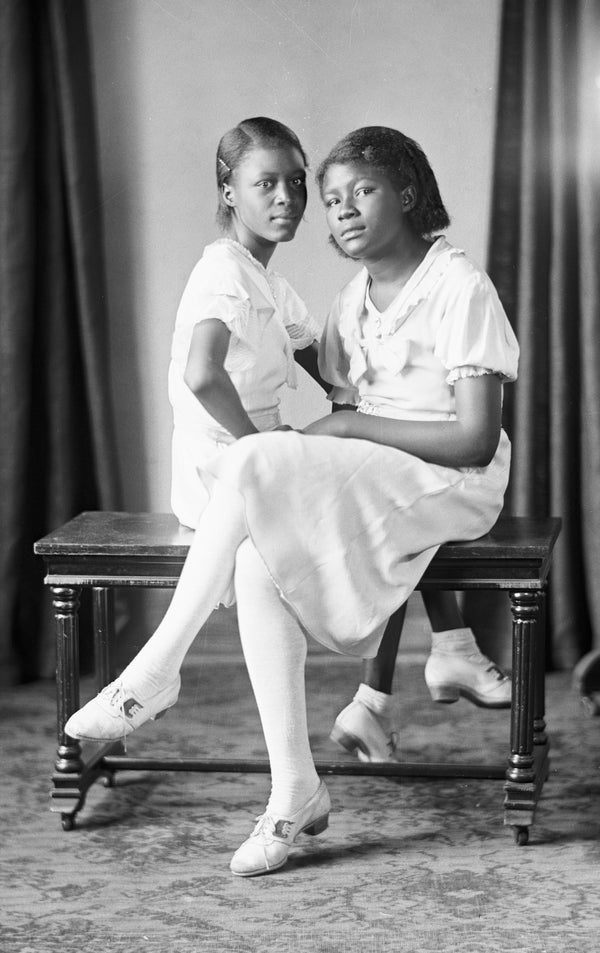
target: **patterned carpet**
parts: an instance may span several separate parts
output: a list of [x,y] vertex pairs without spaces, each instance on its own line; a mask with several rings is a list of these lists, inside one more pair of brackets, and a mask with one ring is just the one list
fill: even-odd
[[[600,922],[600,720],[588,717],[571,688],[567,672],[548,676],[548,725],[552,740],[551,771],[527,847],[518,848],[502,822],[502,781],[392,779],[338,776],[328,779],[333,805],[329,829],[317,838],[303,837],[284,870],[273,876],[246,880],[230,875],[228,861],[264,806],[269,778],[262,774],[120,773],[113,789],[93,786],[73,832],[63,832],[58,816],[49,813],[47,795],[54,754],[54,690],[47,682],[7,690],[3,698],[2,847],[0,861],[0,949],[5,953],[256,953],[331,951],[378,953],[580,953],[598,949]],[[129,743],[129,754],[265,757],[256,710],[227,613],[218,613],[186,662],[181,702],[165,719],[144,728]],[[401,757],[411,760],[502,760],[507,751],[508,713],[481,711],[464,702],[448,707],[432,705],[422,679],[424,654],[411,649],[410,638],[399,660],[397,683],[403,714]],[[351,698],[358,675],[356,663],[316,650],[310,652],[307,670],[311,738],[316,757],[333,759],[340,754],[327,735],[336,713]],[[82,697],[94,690],[88,678]]]

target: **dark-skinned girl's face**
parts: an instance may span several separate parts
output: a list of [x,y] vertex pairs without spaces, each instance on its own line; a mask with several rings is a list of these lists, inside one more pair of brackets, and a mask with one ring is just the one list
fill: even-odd
[[306,186],[306,172],[301,152],[291,146],[276,147],[258,147],[251,150],[242,160],[231,176],[229,183],[223,186],[223,200],[232,208],[232,225],[236,238],[258,257],[264,248],[271,248],[278,243],[290,241],[294,237],[305,210],[307,197]]
[[414,238],[414,233],[406,215],[407,211],[414,206],[414,190],[411,185],[400,191],[386,175],[366,163],[348,164],[333,164],[326,171],[322,185],[322,196],[325,206],[328,226],[335,241],[345,254],[354,259],[367,260],[378,260],[395,254],[409,238]]

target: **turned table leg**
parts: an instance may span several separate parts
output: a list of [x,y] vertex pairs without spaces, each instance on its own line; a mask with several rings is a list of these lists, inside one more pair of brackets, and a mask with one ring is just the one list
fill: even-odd
[[529,782],[533,780],[533,727],[535,634],[539,613],[539,594],[535,589],[511,593],[511,607],[513,618],[513,699],[511,711],[511,755],[506,778],[518,782]]
[[532,822],[539,791],[534,752],[534,711],[538,703],[536,687],[536,654],[540,598],[539,592],[535,590],[511,592],[511,607],[513,619],[513,694],[511,710],[511,753],[506,773],[505,796],[505,822],[514,828],[518,845],[527,844],[529,827]]
[[106,587],[93,587],[92,594],[92,603],[94,638],[95,672],[96,670],[97,691],[100,692],[113,678],[113,672],[111,654],[111,648],[114,637],[114,597],[113,590]]
[[55,621],[56,643],[57,719],[57,734],[58,740],[57,759],[55,763],[56,771],[62,773],[80,773],[83,768],[80,743],[64,734],[64,726],[71,714],[79,708],[79,622],[78,613],[81,589],[76,587],[51,586]]
[[540,594],[540,604],[539,621],[536,627],[535,654],[534,697],[534,746],[549,744],[546,732],[545,711],[545,661],[546,639],[546,593],[544,589]]

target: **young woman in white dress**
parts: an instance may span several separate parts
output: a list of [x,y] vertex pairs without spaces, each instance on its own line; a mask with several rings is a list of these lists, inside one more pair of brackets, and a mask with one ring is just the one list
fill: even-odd
[[441,542],[479,537],[490,529],[499,513],[508,476],[510,448],[500,422],[503,381],[515,378],[518,354],[516,342],[490,280],[457,249],[430,235],[448,222],[433,174],[419,146],[395,130],[370,126],[351,134],[334,149],[317,174],[334,242],[365,267],[335,300],[321,345],[321,375],[336,386],[356,386],[360,400],[358,411],[332,414],[298,432],[259,433],[240,438],[202,468],[201,477],[208,495],[173,600],[157,631],[108,692],[77,712],[66,730],[75,737],[107,739],[124,718],[124,699],[138,701],[130,730],[161,712],[178,690],[180,666],[192,640],[218,601],[234,586],[242,646],[261,719],[271,766],[271,793],[264,815],[231,860],[231,870],[242,877],[268,873],[283,866],[299,833],[317,834],[327,826],[331,800],[316,772],[308,741],[304,681],[307,633],[335,651],[362,657],[375,657],[388,617],[407,600]]
[[296,387],[295,358],[315,374],[317,346],[322,328],[308,316],[306,306],[286,280],[267,266],[279,242],[293,240],[306,207],[306,156],[298,138],[288,127],[267,117],[245,119],[221,138],[217,151],[216,171],[219,200],[217,222],[225,236],[208,245],[190,275],[177,312],[169,371],[169,396],[173,408],[172,473],[172,509],[182,524],[195,528],[208,496],[200,474],[205,463],[240,437],[281,426],[279,407],[281,390],[286,386]]

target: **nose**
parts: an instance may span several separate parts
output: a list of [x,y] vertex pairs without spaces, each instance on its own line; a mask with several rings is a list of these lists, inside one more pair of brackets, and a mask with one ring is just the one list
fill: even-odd
[[278,204],[287,205],[291,205],[293,198],[292,191],[289,185],[284,182],[280,182],[277,189],[275,199]]
[[345,198],[342,198],[337,210],[337,216],[340,221],[353,217],[357,214],[356,210],[349,197]]

